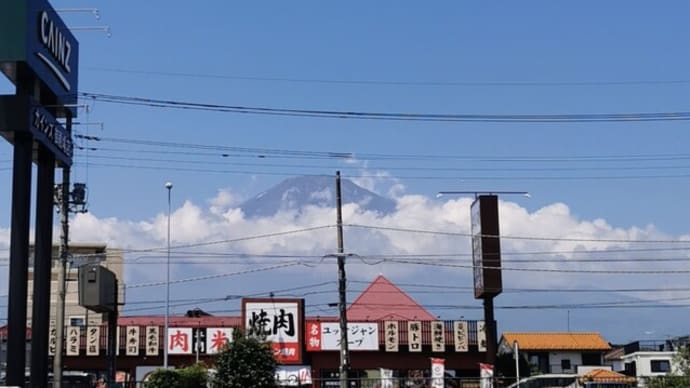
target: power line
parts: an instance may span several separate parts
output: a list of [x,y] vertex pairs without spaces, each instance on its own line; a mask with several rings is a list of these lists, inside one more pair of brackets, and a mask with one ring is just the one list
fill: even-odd
[[[600,239],[547,237],[527,236],[522,236],[500,235],[500,236],[481,234],[482,237],[498,237],[502,239],[523,240],[546,241],[573,242],[595,242],[618,243],[655,243],[684,244],[690,244],[690,241],[684,240],[655,240],[651,239],[647,240],[623,239]],[[427,230],[419,229],[389,227],[355,224],[344,224],[345,226],[354,228],[387,231],[424,234],[451,236],[473,237],[472,233],[465,233]]]
[[610,80],[588,81],[452,81],[448,80],[440,81],[425,80],[419,81],[381,80],[364,79],[360,80],[302,78],[288,77],[275,77],[240,75],[180,72],[169,72],[115,68],[91,67],[86,70],[105,72],[144,75],[153,75],[173,77],[219,79],[249,81],[276,82],[296,83],[319,84],[350,85],[412,86],[451,87],[537,87],[572,86],[576,87],[587,86],[637,86],[660,85],[685,85],[690,84],[690,80],[683,79],[661,80]]
[[408,121],[443,122],[476,122],[499,123],[571,123],[594,122],[646,122],[669,121],[685,121],[690,120],[690,112],[684,111],[673,112],[631,113],[599,113],[577,114],[506,114],[502,115],[494,114],[449,114],[389,112],[368,112],[307,109],[295,109],[249,106],[239,106],[155,99],[140,97],[110,95],[97,93],[81,92],[80,96],[99,101],[109,103],[172,109],[195,110],[242,114],[341,119]]

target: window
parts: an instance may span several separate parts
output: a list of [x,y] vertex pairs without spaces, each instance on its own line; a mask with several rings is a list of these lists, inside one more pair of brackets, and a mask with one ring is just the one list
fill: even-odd
[[561,369],[564,370],[570,370],[571,368],[571,363],[569,359],[565,359],[561,360]]
[[601,358],[602,358],[600,354],[598,353],[582,353],[582,364],[588,366],[598,366],[602,365]]
[[661,373],[666,373],[670,371],[670,361],[668,360],[651,360],[650,362],[651,366],[651,370],[652,372]]
[[69,326],[85,326],[85,317],[83,316],[70,316],[69,319]]

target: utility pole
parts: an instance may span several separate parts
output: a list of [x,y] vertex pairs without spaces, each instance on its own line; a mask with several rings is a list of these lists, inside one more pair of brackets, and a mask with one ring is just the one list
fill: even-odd
[[69,212],[70,180],[70,168],[66,166],[62,168],[62,184],[58,188],[61,192],[57,194],[59,201],[61,220],[60,251],[59,263],[57,277],[57,293],[55,327],[56,327],[56,346],[53,364],[53,388],[61,388],[63,362],[62,362],[64,338],[64,326],[66,287],[66,271],[67,261],[69,254],[69,224],[68,220]]
[[341,180],[339,170],[336,173],[336,193],[337,225],[337,238],[338,252],[337,257],[339,290],[339,319],[341,347],[340,352],[340,387],[344,388],[348,387],[348,374],[350,365],[348,346],[348,332],[346,310],[346,283],[345,262],[343,233],[342,210]]

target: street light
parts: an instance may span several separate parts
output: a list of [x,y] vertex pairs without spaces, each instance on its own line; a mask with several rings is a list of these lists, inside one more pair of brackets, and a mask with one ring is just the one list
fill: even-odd
[[166,304],[164,326],[164,368],[168,369],[168,338],[169,318],[170,296],[170,235],[171,227],[170,229],[171,209],[171,192],[173,185],[170,181],[164,185],[168,192],[168,203],[167,226],[167,260],[166,267],[167,271],[166,282]]

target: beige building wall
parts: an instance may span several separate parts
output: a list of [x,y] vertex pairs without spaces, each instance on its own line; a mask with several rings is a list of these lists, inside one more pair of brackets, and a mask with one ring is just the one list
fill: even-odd
[[[79,306],[78,283],[78,267],[86,264],[97,263],[111,270],[118,279],[118,297],[120,305],[117,310],[120,310],[125,301],[125,290],[123,260],[123,252],[118,249],[109,248],[104,244],[89,244],[81,243],[69,245],[70,257],[68,261],[66,276],[65,321],[65,326],[91,325],[98,325],[105,321],[107,317],[102,314],[91,311]],[[51,301],[50,316],[51,324],[55,323],[58,284],[57,280],[58,274],[57,272],[60,264],[59,257],[59,247],[54,245],[51,280]],[[28,288],[27,317],[27,324],[31,326],[33,290],[33,246],[30,255],[30,262]]]

